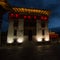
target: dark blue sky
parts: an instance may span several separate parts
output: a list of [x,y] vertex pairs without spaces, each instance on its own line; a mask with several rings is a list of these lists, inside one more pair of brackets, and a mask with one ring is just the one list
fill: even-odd
[[[9,4],[13,7],[19,7],[32,8],[44,9],[49,10],[51,11],[51,15],[50,15],[48,24],[48,28],[53,31],[58,31],[59,33],[60,29],[59,31],[60,27],[60,0],[7,0]],[[8,18],[8,13],[6,13],[5,15],[4,13],[3,19],[2,30],[7,30],[8,23],[8,19],[7,16]]]

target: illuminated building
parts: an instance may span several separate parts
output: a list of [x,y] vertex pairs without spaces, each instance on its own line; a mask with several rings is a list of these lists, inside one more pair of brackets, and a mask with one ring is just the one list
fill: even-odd
[[[55,34],[50,34],[53,33],[48,30],[48,26],[47,23],[48,25],[48,20],[50,13],[49,11],[45,10],[29,9],[25,8],[13,8],[14,12],[10,11],[9,14],[9,18],[8,16],[9,22],[8,32],[6,33],[5,34],[6,37],[7,35],[6,39],[6,43],[9,44],[15,44],[13,43],[19,44],[23,43],[27,40],[32,41],[35,43],[36,43],[39,42],[37,43],[47,42],[47,43],[51,41],[51,39],[58,38],[59,35],[54,33]],[[4,33],[2,34],[4,35]]]

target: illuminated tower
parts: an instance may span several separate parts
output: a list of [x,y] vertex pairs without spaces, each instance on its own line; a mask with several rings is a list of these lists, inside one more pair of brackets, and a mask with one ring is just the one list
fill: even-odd
[[12,13],[10,14],[9,15],[9,25],[7,37],[7,43],[10,43],[8,44],[13,43],[15,42],[16,43],[23,43],[23,41],[24,41],[26,37],[24,35],[24,19],[20,18],[20,15],[16,13],[17,14]]
[[43,15],[39,17],[41,18],[38,20],[37,21],[37,34],[36,38],[38,42],[41,42],[46,41],[46,42],[50,40],[49,38],[49,34],[48,25],[48,16],[44,15],[46,16]]

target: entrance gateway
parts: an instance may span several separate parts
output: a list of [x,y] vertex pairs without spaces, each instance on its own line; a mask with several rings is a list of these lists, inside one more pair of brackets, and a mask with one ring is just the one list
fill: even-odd
[[14,8],[12,9],[16,12],[10,12],[9,14],[9,18],[8,16],[9,20],[9,24],[7,38],[7,43],[11,43],[9,44],[14,43],[15,40],[17,43],[22,43],[27,40],[31,41],[34,40],[36,42],[41,42],[46,41],[46,42],[50,40],[49,37],[49,32],[47,24],[48,24],[49,11],[43,10],[32,9],[22,8]]

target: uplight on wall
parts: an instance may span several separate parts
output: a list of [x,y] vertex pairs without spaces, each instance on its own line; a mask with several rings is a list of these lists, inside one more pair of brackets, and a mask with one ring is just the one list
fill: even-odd
[[17,39],[17,43],[23,43],[24,41],[24,37],[21,37]]
[[45,36],[45,41],[50,41],[50,39],[48,35]]
[[43,38],[45,42],[51,41],[50,40],[48,36],[45,37],[45,38],[42,36],[36,36],[36,41],[39,42],[43,42]]
[[36,36],[37,43],[38,42],[42,42],[42,37],[38,36]]
[[15,41],[13,39],[12,41],[12,37],[8,37],[7,43],[10,44],[11,44]]

